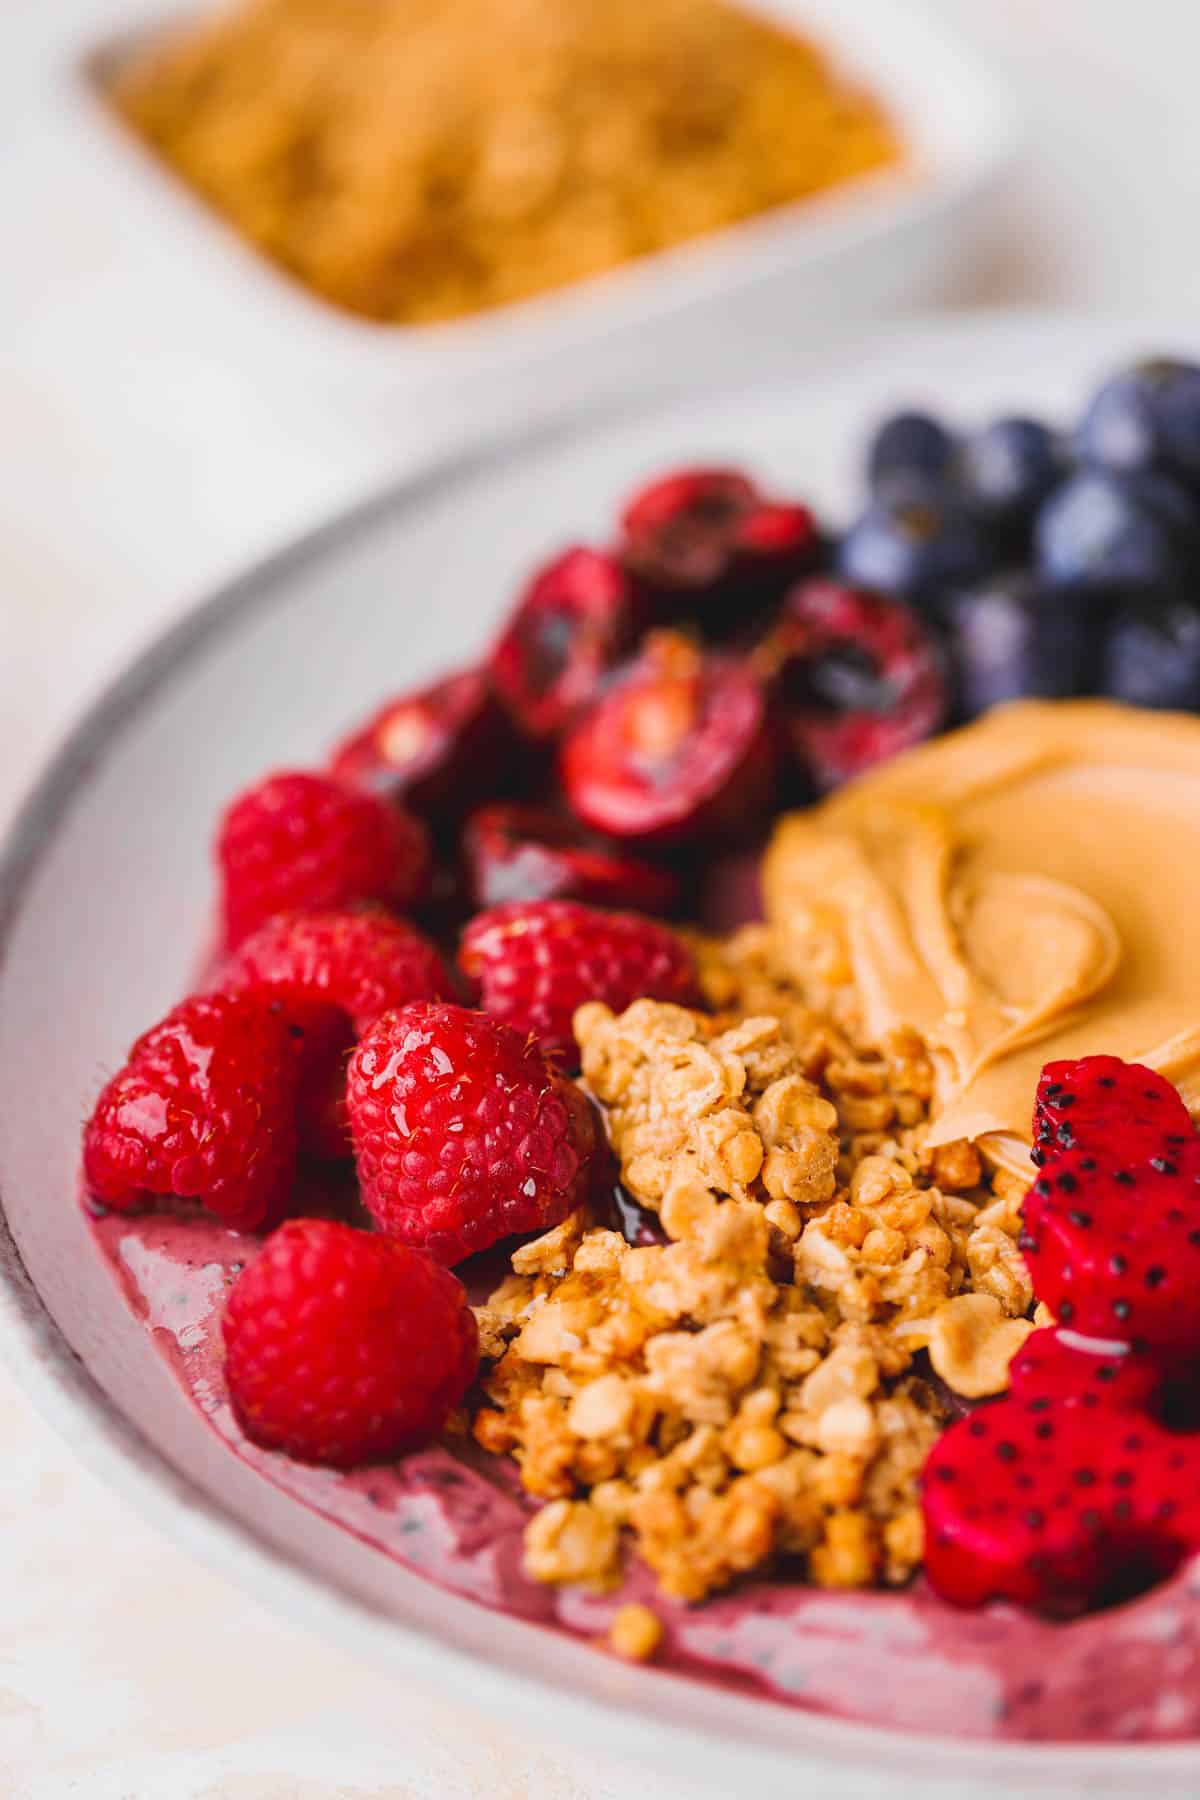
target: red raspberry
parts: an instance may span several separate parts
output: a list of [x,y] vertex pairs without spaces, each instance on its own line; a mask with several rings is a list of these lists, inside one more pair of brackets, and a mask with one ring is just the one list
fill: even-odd
[[618,561],[604,553],[576,546],[536,573],[527,585],[491,654],[490,673],[494,686],[523,733],[540,742],[558,735],[576,711],[595,695],[605,673],[632,643],[636,626],[630,585]]
[[348,1016],[358,1036],[385,1010],[416,1000],[444,998],[452,991],[451,977],[436,947],[415,926],[382,912],[328,912],[279,914],[242,943],[229,966],[228,983],[235,987],[271,988],[283,998],[329,1003]]
[[424,828],[403,810],[331,776],[305,772],[282,772],[267,778],[233,801],[220,826],[216,849],[223,880],[223,903],[226,941],[233,946],[276,913],[303,908],[341,907],[367,898],[403,907],[420,897],[429,874],[429,850]]
[[578,1066],[578,1052],[572,1032],[573,1013],[582,1003],[598,999],[618,1012],[641,997],[687,1005],[698,1001],[693,959],[677,935],[665,926],[632,913],[606,912],[567,899],[503,905],[475,917],[464,934],[459,959],[464,972],[478,985],[484,1010],[538,1039],[544,1054],[561,1056],[572,1066]]
[[422,689],[392,699],[336,751],[331,764],[333,773],[390,800],[403,802],[422,817],[436,821],[460,819],[469,808],[503,789],[514,763],[517,745],[514,727],[494,695],[484,670],[468,670],[442,679]]
[[591,1108],[581,1092],[548,1065],[535,1044],[507,1025],[480,1012],[446,1004],[415,1004],[385,1015],[365,1034],[349,1065],[348,1101],[363,1200],[381,1228],[406,1242],[422,1246],[441,1262],[452,1263],[509,1235],[544,1230],[559,1222],[585,1197],[596,1132]]
[[449,972],[433,944],[413,926],[382,912],[279,914],[242,943],[227,970],[226,985],[234,989],[269,989],[279,998],[294,1035],[301,1036],[299,1114],[304,1148],[321,1157],[343,1157],[352,1153],[345,1104],[345,1062],[354,1041],[384,1010],[416,1000],[444,998],[454,990]]
[[477,1327],[461,1283],[424,1254],[390,1239],[324,1219],[292,1220],[275,1232],[229,1294],[222,1321],[229,1395],[242,1428],[254,1442],[310,1462],[341,1466],[392,1456],[435,1438],[473,1380],[478,1364]]
[[98,1200],[119,1211],[131,1210],[156,1195],[199,1199],[229,1225],[249,1230],[282,1213],[290,1195],[296,1156],[295,1099],[296,1069],[286,1023],[280,1014],[257,995],[217,995],[188,999],[134,1044],[125,1067],[103,1089],[84,1135],[84,1170],[89,1189]]

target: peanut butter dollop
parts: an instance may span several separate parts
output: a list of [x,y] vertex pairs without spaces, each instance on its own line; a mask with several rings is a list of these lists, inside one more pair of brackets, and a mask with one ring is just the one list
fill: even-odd
[[997,1164],[1027,1175],[1034,1096],[1041,1067],[1049,1060],[1105,1052],[1155,1067],[1179,1087],[1194,1115],[1200,1114],[1200,719],[1083,701],[1016,703],[870,773],[813,811],[781,819],[763,865],[766,909],[800,971],[815,942],[823,944],[828,972],[854,986],[865,1032],[877,1041],[904,1024],[920,1030],[934,1055],[938,1081],[930,1143],[970,1138]]

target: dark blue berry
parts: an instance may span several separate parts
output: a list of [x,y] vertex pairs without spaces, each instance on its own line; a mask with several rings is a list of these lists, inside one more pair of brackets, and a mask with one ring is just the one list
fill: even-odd
[[1118,614],[1111,626],[1105,652],[1101,683],[1104,693],[1128,703],[1150,707],[1200,710],[1200,613],[1184,602],[1167,602],[1160,605],[1131,608]]
[[882,592],[934,611],[950,590],[970,583],[984,571],[987,554],[982,534],[972,519],[951,500],[903,498],[873,502],[848,530],[837,550],[836,565],[840,577],[854,585]]
[[877,498],[934,490],[948,477],[955,453],[955,440],[940,422],[922,412],[908,411],[889,416],[878,428],[868,447],[867,458],[867,477],[871,494]]
[[1066,473],[1066,456],[1061,438],[1044,423],[1024,417],[1001,417],[965,441],[957,465],[961,494],[971,511],[990,526],[1007,533],[1029,526],[1039,506]]
[[1200,485],[1200,366],[1160,356],[1118,373],[1097,391],[1078,430],[1079,453],[1087,459],[1121,471],[1161,471],[1193,485]]
[[1036,521],[1034,537],[1036,567],[1049,585],[1111,591],[1130,590],[1166,594],[1185,584],[1195,564],[1198,523],[1189,496],[1165,477],[1125,475],[1104,468],[1082,468],[1058,487],[1041,508]]
[[1065,697],[1085,692],[1091,683],[1097,638],[1096,609],[1089,596],[1048,589],[1025,572],[1013,572],[982,583],[953,597],[946,610],[960,714],[970,718],[995,704],[1022,696]]

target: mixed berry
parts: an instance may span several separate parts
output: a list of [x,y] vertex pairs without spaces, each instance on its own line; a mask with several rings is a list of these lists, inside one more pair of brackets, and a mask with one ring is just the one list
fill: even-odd
[[1138,705],[1190,708],[1200,705],[1200,608],[1195,601],[1200,564],[1200,366],[1160,357],[1122,371],[1099,387],[1073,430],[1025,417],[1002,417],[962,435],[927,414],[901,413],[880,426],[867,452],[868,501],[837,546],[836,566],[842,578],[913,603],[935,632],[947,653],[956,716],[967,719],[993,703],[1030,694],[1048,697],[1100,694]]
[[566,1068],[578,1067],[578,1051],[571,1024],[577,1008],[596,999],[618,1011],[642,997],[685,1005],[699,1003],[693,962],[678,934],[661,924],[633,913],[601,911],[568,899],[533,903],[512,902],[477,914],[462,935],[459,964],[486,1011],[536,1040],[543,1051],[558,1058]]
[[280,1226],[232,1290],[223,1318],[226,1377],[232,1403],[244,1430],[257,1442],[304,1460],[339,1466],[396,1455],[436,1436],[474,1378],[479,1353],[475,1319],[460,1283],[441,1266],[389,1235],[364,1232],[327,1219],[297,1219]]
[[[476,1380],[477,1324],[452,1266],[511,1237],[565,1227],[612,1179],[600,1118],[579,1082],[578,1008],[703,1008],[693,941],[665,920],[695,917],[754,849],[770,812],[826,793],[951,723],[1018,696],[1102,693],[1141,705],[1200,707],[1200,368],[1162,360],[1120,374],[1098,391],[1073,435],[1024,416],[1001,417],[964,436],[922,412],[887,419],[868,449],[866,507],[837,537],[795,496],[766,492],[741,470],[707,467],[671,471],[627,500],[608,546],[572,545],[532,576],[481,663],[392,698],[336,749],[324,769],[272,773],[233,801],[216,831],[222,947],[209,983],[139,1039],[98,1100],[84,1136],[85,1182],[95,1203],[114,1211],[199,1204],[233,1229],[270,1234],[230,1294],[223,1323],[229,1400],[246,1434],[264,1447],[338,1466],[394,1455],[439,1433]],[[1183,1190],[1200,1180],[1200,1144],[1176,1092],[1148,1071],[1097,1058],[1048,1069],[1037,1100],[1037,1178],[1024,1206],[1021,1246],[1036,1291],[1058,1323],[1026,1339],[1006,1397],[975,1408],[942,1435],[928,1463],[924,1501],[928,1578],[951,1601],[1004,1598],[1059,1611],[1109,1598],[1115,1562],[1166,1572],[1200,1541],[1200,1513],[1175,1495],[1200,1464],[1172,1409],[1182,1363],[1200,1356],[1200,1240]],[[311,1162],[355,1167],[359,1222],[299,1218]],[[775,1196],[773,1256],[797,1208]],[[826,1105],[793,1079],[795,1116]]]

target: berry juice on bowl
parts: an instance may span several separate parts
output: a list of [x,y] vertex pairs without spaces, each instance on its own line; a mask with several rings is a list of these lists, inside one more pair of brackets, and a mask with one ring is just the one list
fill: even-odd
[[1188,1738],[1200,1727],[1198,1436],[1200,989],[1186,885],[1148,879],[1165,837],[1183,868],[1200,862],[1200,720],[1200,653],[1187,582],[1200,566],[1200,375],[1163,360],[1120,373],[1097,393],[1073,436],[1016,413],[962,435],[924,413],[886,420],[869,450],[864,510],[837,536],[797,497],[727,467],[671,470],[618,509],[610,546],[573,544],[532,575],[483,661],[393,698],[310,768],[275,770],[232,800],[216,832],[222,950],[203,984],[137,1041],[99,1096],[84,1135],[84,1179],[96,1237],[174,1372],[235,1457],[387,1555],[457,1593],[624,1656],[875,1725],[1019,1738]]

